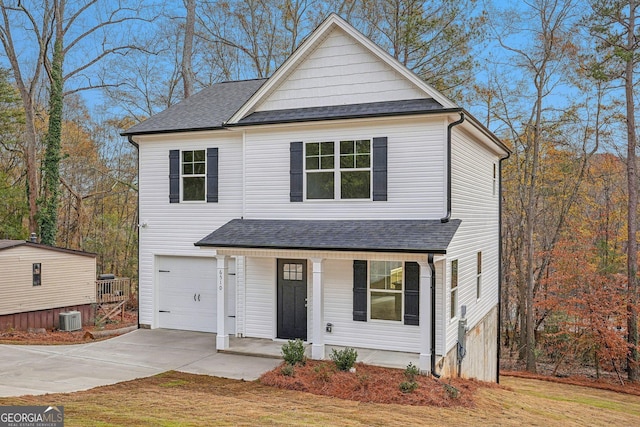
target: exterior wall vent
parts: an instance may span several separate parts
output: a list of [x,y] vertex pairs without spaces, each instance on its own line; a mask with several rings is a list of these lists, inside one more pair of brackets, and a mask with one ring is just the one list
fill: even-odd
[[59,313],[59,329],[62,331],[74,331],[82,329],[81,312],[79,311],[71,311],[69,312],[63,312]]

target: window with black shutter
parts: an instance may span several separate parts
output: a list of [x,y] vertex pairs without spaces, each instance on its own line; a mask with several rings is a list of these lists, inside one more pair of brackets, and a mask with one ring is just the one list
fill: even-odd
[[353,282],[353,321],[381,320],[402,322],[407,325],[419,325],[419,305],[420,267],[416,262],[384,261],[370,261],[356,260],[353,264],[354,277]]
[[198,150],[170,150],[169,155],[169,203],[192,202],[205,201],[209,203],[213,203],[218,202],[218,147]]

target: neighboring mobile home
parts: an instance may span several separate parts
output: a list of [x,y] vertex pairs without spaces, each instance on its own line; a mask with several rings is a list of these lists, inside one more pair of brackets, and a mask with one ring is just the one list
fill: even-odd
[[[508,155],[507,147],[468,113],[432,88],[339,17],[331,14],[269,79],[218,83],[124,132],[139,150],[140,265],[140,324],[147,327],[216,332],[217,349],[229,348],[229,336],[304,340],[311,344],[312,358],[324,359],[327,345],[417,353],[422,371],[455,375],[457,355],[466,352],[460,374],[485,380],[496,380],[499,282],[499,250],[500,161]],[[457,352],[460,322],[467,322],[461,341],[465,349]]]
[[49,246],[28,241],[16,240],[0,240],[0,325],[0,330],[14,329],[19,330],[26,330],[30,328],[44,328],[49,329],[58,328],[59,312],[80,311],[83,323],[93,322],[95,297],[96,258],[95,254]]

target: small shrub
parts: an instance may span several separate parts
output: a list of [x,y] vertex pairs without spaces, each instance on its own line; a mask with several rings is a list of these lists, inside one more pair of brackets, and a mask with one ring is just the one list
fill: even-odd
[[354,348],[347,347],[346,349],[340,350],[333,349],[330,358],[335,364],[338,369],[342,371],[347,371],[351,369],[354,365],[356,361],[357,357],[357,352]]
[[314,367],[314,372],[317,379],[323,382],[329,382],[334,372],[327,364],[323,363]]
[[459,390],[455,387],[449,384],[443,384],[443,386],[448,397],[452,398],[453,399],[457,399],[459,396]]
[[415,382],[415,381],[419,374],[420,376],[420,372],[419,368],[412,363],[410,362],[407,366],[404,372],[404,375],[407,380],[407,381],[411,382]]
[[296,376],[295,375],[295,369],[293,365],[289,364],[285,364],[285,365],[281,367],[281,371],[282,375],[292,377]]
[[405,381],[401,383],[400,384],[399,386],[400,390],[404,393],[410,393],[414,391],[418,388],[418,383],[414,381]]
[[306,357],[304,354],[305,350],[304,345],[302,340],[297,339],[295,340],[290,340],[282,346],[282,354],[284,359],[286,363],[293,366],[297,364],[304,365],[306,364]]

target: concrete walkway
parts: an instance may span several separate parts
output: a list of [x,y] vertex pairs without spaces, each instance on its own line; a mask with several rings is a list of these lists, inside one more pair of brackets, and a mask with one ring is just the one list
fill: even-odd
[[87,344],[67,345],[0,345],[0,397],[79,391],[95,387],[154,375],[170,370],[238,379],[253,380],[282,362],[278,359],[219,353],[215,350],[215,334],[158,329],[154,330],[140,329],[115,338]]

